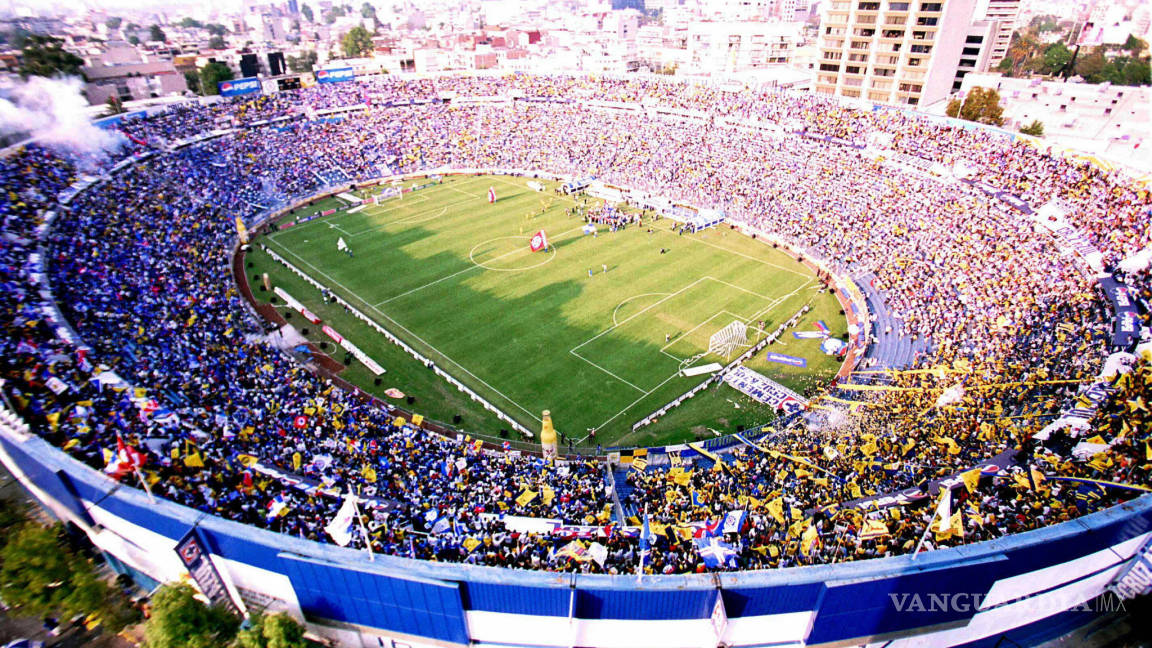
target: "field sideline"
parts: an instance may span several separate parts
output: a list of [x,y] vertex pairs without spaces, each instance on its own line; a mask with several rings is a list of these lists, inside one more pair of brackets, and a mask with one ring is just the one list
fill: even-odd
[[[772,330],[808,302],[814,307],[801,329],[822,318],[841,337],[846,325],[835,298],[823,290],[807,268],[779,251],[723,227],[692,235],[675,233],[668,219],[612,233],[602,226],[594,237],[582,233],[583,219],[565,212],[588,199],[559,196],[550,191],[532,192],[524,179],[500,176],[453,176],[438,184],[353,213],[343,212],[270,233],[259,240],[342,296],[530,429],[537,430],[542,409],[550,409],[559,430],[589,446],[588,429],[598,429],[595,441],[604,445],[672,442],[735,430],[736,426],[767,422],[773,413],[726,386],[708,390],[648,428],[632,433],[631,424],[703,380],[678,376],[680,368],[724,359],[707,353],[709,336],[737,319]],[[389,369],[381,385],[375,385],[366,370],[352,366],[344,376],[375,394],[392,385],[419,398],[415,409],[446,422],[459,413],[464,429],[493,432],[501,426],[493,417],[437,378],[439,389],[428,383],[428,371],[371,330],[320,299],[318,293],[263,254],[254,251],[249,260]],[[771,350],[807,358],[807,369],[752,360],[748,366],[800,391],[808,381],[828,379],[839,364],[819,351],[818,341],[787,338]],[[547,252],[530,252],[527,241],[539,229],[547,232],[551,245]],[[333,198],[298,211],[308,214],[334,205]],[[349,245],[352,255],[336,250],[340,237]],[[497,203],[487,204],[488,187],[496,188]]]

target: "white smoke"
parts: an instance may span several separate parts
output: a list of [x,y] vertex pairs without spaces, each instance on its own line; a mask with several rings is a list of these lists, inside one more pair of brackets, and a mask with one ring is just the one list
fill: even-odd
[[102,129],[92,124],[88,117],[88,103],[81,91],[83,81],[74,77],[53,79],[35,76],[13,86],[7,98],[0,98],[0,134],[9,135],[26,133],[44,146],[83,156],[102,156],[121,147],[125,142],[124,135],[117,131]]

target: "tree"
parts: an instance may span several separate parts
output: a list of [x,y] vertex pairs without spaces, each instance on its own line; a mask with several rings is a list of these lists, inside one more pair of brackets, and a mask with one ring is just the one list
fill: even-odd
[[149,31],[149,38],[151,41],[166,42],[166,35],[160,27],[161,26],[155,24],[150,26]]
[[1033,120],[1030,124],[1020,129],[1020,132],[1024,134],[1036,137],[1042,137],[1044,134],[1044,124],[1038,120]]
[[318,54],[314,51],[310,50],[303,53],[298,57],[291,56],[287,57],[286,63],[291,71],[295,73],[302,73],[312,71],[318,59]]
[[362,26],[358,25],[345,34],[342,39],[342,48],[346,57],[353,58],[363,56],[372,52],[374,48],[370,32]]
[[0,596],[21,615],[40,617],[51,616],[62,618],[92,614],[98,615],[106,627],[116,633],[134,620],[134,613],[123,596],[114,586],[99,578],[94,564],[86,557],[72,550],[61,538],[62,526],[49,527],[25,521],[14,529],[8,528],[7,541],[0,553]]
[[1088,83],[1101,83],[1104,79],[1103,72],[1108,63],[1103,47],[1096,47],[1089,55],[1078,58],[1075,68],[1075,73],[1080,76]]
[[210,35],[215,36],[222,36],[228,33],[228,29],[224,25],[220,24],[211,23],[204,26]]
[[217,35],[211,37],[209,41],[209,48],[217,50],[224,49],[227,47],[225,40],[222,36]]
[[124,113],[126,110],[123,105],[123,103],[117,95],[110,95],[105,103],[106,105],[106,109],[103,116],[110,116]]
[[204,26],[202,22],[193,18],[189,17],[185,17],[178,23],[180,27],[187,28],[203,28]]
[[215,95],[219,94],[218,83],[234,79],[232,70],[222,63],[213,61],[205,65],[200,71],[200,85],[203,95]]
[[83,59],[62,49],[62,40],[48,36],[31,35],[21,52],[22,64],[19,72],[24,79],[31,75],[50,77],[58,75],[72,76],[80,74],[80,68],[83,64]]
[[122,18],[118,17],[109,17],[105,22],[105,26],[110,30],[114,31],[119,29],[122,23]]
[[363,18],[376,18],[376,10],[374,6],[369,2],[364,2],[361,8],[360,13]]
[[169,583],[159,588],[153,596],[151,617],[144,626],[145,648],[217,648],[228,645],[236,635],[240,620],[224,608],[217,606],[210,606],[195,597],[195,590],[187,583]]
[[1072,59],[1072,52],[1061,41],[1050,45],[1044,50],[1043,59],[1042,72],[1046,74],[1053,75],[1061,71]]
[[256,614],[251,619],[250,627],[240,630],[231,648],[306,648],[308,643],[304,636],[304,628],[292,617],[283,613],[272,615]]
[[1133,58],[1137,58],[1148,46],[1146,42],[1130,33],[1128,37],[1121,49],[1128,51]]
[[1000,105],[1000,98],[997,90],[989,88],[975,87],[970,91],[963,101],[959,99],[953,99],[946,108],[946,115],[953,117],[958,117],[965,120],[998,126],[1003,124],[1003,109]]
[[200,76],[197,71],[193,70],[184,71],[184,75],[188,89],[196,94],[201,94],[201,81]]
[[314,16],[313,11],[310,6],[306,4],[302,4],[300,7],[300,11],[306,21],[310,23],[314,22]]

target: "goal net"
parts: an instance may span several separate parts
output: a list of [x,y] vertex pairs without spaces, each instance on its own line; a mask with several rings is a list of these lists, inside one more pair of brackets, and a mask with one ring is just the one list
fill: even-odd
[[748,344],[747,337],[747,323],[739,321],[735,321],[710,336],[708,352],[729,357],[734,350]]

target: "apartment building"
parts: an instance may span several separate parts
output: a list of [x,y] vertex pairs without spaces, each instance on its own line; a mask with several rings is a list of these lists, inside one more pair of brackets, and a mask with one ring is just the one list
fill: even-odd
[[952,90],[961,57],[971,33],[977,0],[831,0],[823,11],[820,33],[820,56],[813,90],[826,94],[863,99],[873,102],[914,106],[931,104],[944,99]]

